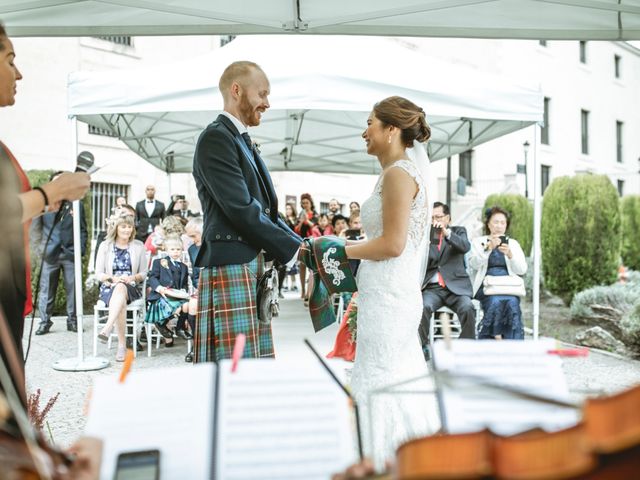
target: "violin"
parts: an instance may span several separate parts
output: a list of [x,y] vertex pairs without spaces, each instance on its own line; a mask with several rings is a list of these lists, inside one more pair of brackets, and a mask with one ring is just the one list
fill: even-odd
[[488,430],[462,434],[441,434],[409,441],[398,447],[394,478],[402,480],[453,479],[513,479],[517,480],[574,479],[596,480],[637,478],[640,467],[640,385],[613,396],[589,399],[583,405],[581,422],[573,427],[554,432],[547,432],[537,429],[511,436],[500,436]]

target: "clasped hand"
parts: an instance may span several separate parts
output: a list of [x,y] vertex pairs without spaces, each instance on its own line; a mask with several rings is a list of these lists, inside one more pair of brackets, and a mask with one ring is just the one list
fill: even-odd
[[489,249],[492,250],[497,248],[498,250],[510,259],[512,258],[512,252],[510,248],[508,243],[502,243],[500,236],[491,236],[489,239]]

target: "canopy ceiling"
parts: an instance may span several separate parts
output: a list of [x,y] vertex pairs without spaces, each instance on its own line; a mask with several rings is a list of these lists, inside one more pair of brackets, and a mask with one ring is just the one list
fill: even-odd
[[12,36],[170,35],[199,34],[259,34],[286,33],[425,36],[529,39],[640,40],[640,0],[393,0],[243,0],[0,0],[0,15]]
[[432,160],[446,157],[542,120],[543,98],[539,90],[511,84],[503,79],[426,56],[393,39],[362,37],[272,36],[242,36],[227,45],[204,56],[146,69],[72,73],[69,80],[69,113],[80,120],[115,133],[135,152],[165,171],[191,172],[195,143],[201,130],[222,110],[222,100],[216,83],[226,65],[236,60],[251,59],[262,66],[271,81],[270,107],[260,125],[249,132],[260,145],[262,155],[271,171],[284,170],[353,173],[377,173],[378,162],[366,154],[361,135],[374,102],[391,95],[405,96],[424,108],[433,131],[429,147]]

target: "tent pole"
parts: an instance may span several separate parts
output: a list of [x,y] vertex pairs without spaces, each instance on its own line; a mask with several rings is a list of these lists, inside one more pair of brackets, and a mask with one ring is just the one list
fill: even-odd
[[534,214],[533,237],[533,290],[532,294],[533,298],[533,339],[537,341],[539,334],[540,293],[541,246],[541,168],[540,168],[537,154],[538,138],[537,140],[538,124],[533,124],[534,134],[533,148],[534,190]]
[[[82,259],[80,232],[80,201],[76,200],[72,202],[73,222],[74,267],[74,275],[75,297],[77,321],[77,356],[70,358],[59,360],[52,365],[53,369],[63,371],[86,371],[102,369],[107,367],[110,363],[105,359],[96,357],[85,360],[83,349],[83,323],[84,318],[83,305]],[[70,118],[71,132],[71,150],[74,160],[77,158],[78,151],[77,132],[77,120],[75,116]]]

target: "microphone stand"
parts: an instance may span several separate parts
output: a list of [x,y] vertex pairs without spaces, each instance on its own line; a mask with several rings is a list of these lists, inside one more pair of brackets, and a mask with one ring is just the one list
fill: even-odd
[[[80,201],[78,200],[72,202],[73,213],[73,222],[75,285],[75,293],[77,324],[77,356],[75,357],[58,360],[52,364],[53,369],[61,371],[89,371],[102,369],[109,366],[109,362],[106,358],[98,357],[84,358],[83,331],[84,316],[83,305],[82,259],[81,249],[80,230]],[[76,120],[74,116],[72,120],[73,150],[77,156],[77,139]]]

